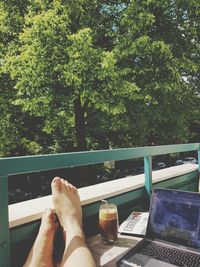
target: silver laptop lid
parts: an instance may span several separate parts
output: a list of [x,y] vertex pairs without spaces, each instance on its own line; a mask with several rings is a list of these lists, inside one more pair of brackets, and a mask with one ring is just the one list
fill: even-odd
[[150,238],[154,238],[175,243],[180,245],[189,247],[197,249],[200,249],[200,194],[191,192],[179,191],[178,190],[160,189],[158,188],[153,190],[152,194],[150,210],[147,232],[146,236]]

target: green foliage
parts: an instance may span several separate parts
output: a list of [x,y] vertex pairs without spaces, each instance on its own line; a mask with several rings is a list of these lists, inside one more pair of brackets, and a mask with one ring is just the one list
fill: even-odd
[[0,97],[1,147],[0,156],[20,154],[28,154],[70,151],[76,149],[90,149],[129,146],[140,146],[152,144],[164,144],[186,142],[198,138],[199,112],[199,20],[199,1],[171,0],[132,0],[128,1],[82,0],[66,1],[56,0],[12,1],[0,1],[0,48],[2,52],[0,62],[1,93]]

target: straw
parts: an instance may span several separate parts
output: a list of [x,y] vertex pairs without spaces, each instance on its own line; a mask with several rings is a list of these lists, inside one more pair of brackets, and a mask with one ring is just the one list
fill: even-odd
[[105,203],[107,212],[108,212],[108,201],[103,199],[104,200],[100,200],[104,203]]

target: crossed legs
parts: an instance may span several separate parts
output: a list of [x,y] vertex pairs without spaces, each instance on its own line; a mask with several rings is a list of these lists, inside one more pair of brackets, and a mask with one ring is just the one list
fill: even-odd
[[[82,228],[82,211],[79,196],[76,188],[72,185],[63,179],[56,177],[52,182],[52,192],[53,202],[56,214],[58,218],[63,231],[63,235],[65,243],[65,247],[62,259],[60,265],[62,267],[69,267],[80,266],[95,267],[96,265],[90,251],[87,246],[85,242],[84,234]],[[56,229],[59,225],[55,221],[56,218],[52,210],[46,210],[43,215],[39,232],[34,244],[25,263],[24,267],[53,267],[53,252],[54,246],[53,242],[55,234]]]

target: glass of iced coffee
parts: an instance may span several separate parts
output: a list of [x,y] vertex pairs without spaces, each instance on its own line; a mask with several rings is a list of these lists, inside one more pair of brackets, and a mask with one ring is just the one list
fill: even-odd
[[115,204],[105,203],[100,206],[99,213],[99,225],[100,233],[103,243],[108,244],[113,243],[117,240],[118,228],[119,223],[118,222],[118,214],[117,207]]

